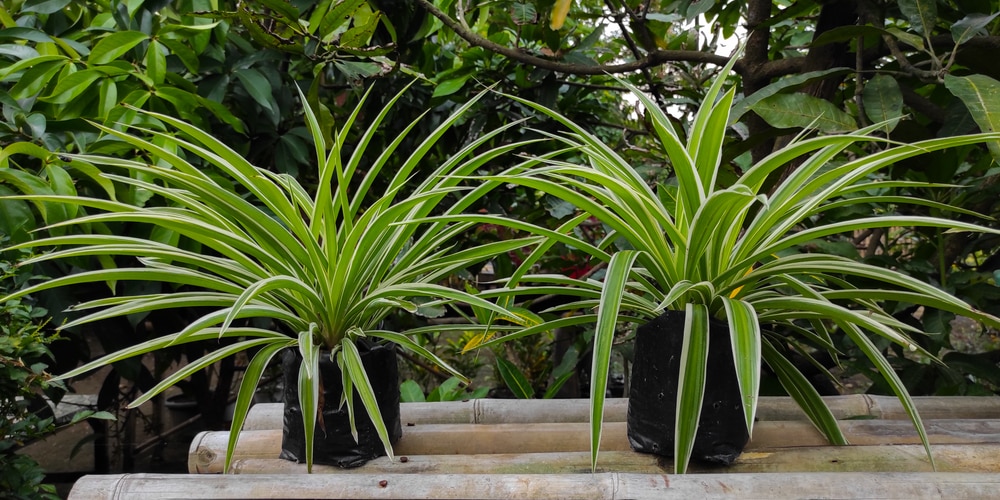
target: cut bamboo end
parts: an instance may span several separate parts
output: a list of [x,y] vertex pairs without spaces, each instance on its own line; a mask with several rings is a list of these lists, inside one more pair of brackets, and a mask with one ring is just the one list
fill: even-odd
[[616,499],[735,498],[827,497],[850,498],[889,496],[896,498],[993,498],[1000,487],[1000,474],[960,473],[859,473],[743,474],[694,474],[676,476],[623,473],[573,474],[500,474],[478,475],[446,474],[375,474],[363,473],[328,475],[207,475],[131,474],[85,476],[76,483],[68,498],[72,500],[111,500],[137,498],[152,500],[183,498],[252,499],[327,498],[380,499],[423,498],[454,499],[460,498],[497,499],[523,498],[544,499]]

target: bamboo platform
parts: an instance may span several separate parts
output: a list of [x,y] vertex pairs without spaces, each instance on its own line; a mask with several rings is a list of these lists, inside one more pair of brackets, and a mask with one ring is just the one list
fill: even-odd
[[859,395],[826,398],[851,446],[831,447],[788,398],[762,398],[752,441],[736,463],[726,468],[692,464],[689,475],[673,476],[671,460],[630,451],[625,433],[626,400],[608,400],[598,471],[591,473],[587,400],[518,401],[514,400],[478,400],[449,403],[404,403],[401,408],[404,436],[395,447],[395,460],[382,456],[360,468],[348,470],[318,465],[307,475],[305,465],[278,459],[281,437],[281,405],[255,405],[247,419],[228,474],[222,475],[228,432],[202,432],[191,442],[188,475],[133,474],[83,477],[73,488],[70,500],[137,498],[148,500],[166,498],[626,498],[994,498],[1000,496],[1000,397],[927,397],[915,399],[931,441],[937,469],[932,468],[912,424],[895,398]]

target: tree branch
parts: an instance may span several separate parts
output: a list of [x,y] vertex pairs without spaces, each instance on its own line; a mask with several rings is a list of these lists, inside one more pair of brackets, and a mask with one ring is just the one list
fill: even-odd
[[[729,62],[729,57],[698,51],[674,50],[658,50],[632,62],[610,65],[592,65],[565,63],[536,56],[520,50],[500,45],[465,28],[458,22],[436,7],[428,0],[416,0],[417,3],[470,44],[504,56],[514,61],[554,72],[581,75],[595,75],[628,73],[673,62],[685,62],[708,63],[722,66]],[[737,63],[737,73],[741,64]]]
[[[618,25],[624,39],[626,43],[633,55],[637,60],[641,58],[641,53],[639,48],[628,31],[622,16],[616,15],[615,20]],[[648,68],[642,68],[641,72],[646,80],[650,91],[655,100],[660,107],[665,109],[666,107],[660,92]],[[629,17],[636,23],[637,29],[647,30],[643,19],[640,19],[627,5],[623,3],[623,7]],[[614,10],[614,6],[610,0],[605,0],[605,4],[609,10]]]

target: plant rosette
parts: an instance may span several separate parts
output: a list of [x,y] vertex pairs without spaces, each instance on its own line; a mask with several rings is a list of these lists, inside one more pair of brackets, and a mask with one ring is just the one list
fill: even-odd
[[[106,268],[51,279],[1,298],[1,302],[54,288],[90,282],[115,284],[130,279],[175,285],[178,291],[137,296],[114,296],[81,303],[71,309],[88,313],[62,327],[67,328],[108,318],[173,308],[204,308],[209,310],[180,331],[114,352],[60,376],[64,380],[120,360],[183,343],[224,340],[221,347],[184,366],[129,405],[135,407],[218,360],[249,349],[253,353],[239,388],[227,451],[226,471],[261,375],[273,357],[284,349],[294,348],[302,360],[294,374],[304,430],[304,460],[311,471],[315,435],[322,431],[319,363],[323,350],[341,371],[342,393],[332,402],[346,405],[355,438],[357,418],[354,401],[360,400],[384,452],[392,457],[391,441],[358,346],[391,343],[424,358],[464,381],[462,375],[413,339],[424,330],[396,332],[379,328],[383,319],[396,310],[418,313],[418,305],[437,306],[461,302],[504,315],[506,310],[482,298],[438,284],[450,274],[501,253],[538,243],[538,236],[490,243],[457,251],[450,248],[455,239],[477,223],[420,222],[434,211],[457,215],[496,186],[493,182],[466,188],[460,184],[479,167],[527,144],[520,142],[489,148],[486,143],[518,122],[485,133],[439,163],[429,175],[415,176],[416,167],[434,161],[429,154],[437,142],[476,102],[465,103],[403,156],[398,148],[422,117],[418,117],[362,170],[364,152],[404,90],[397,94],[348,145],[348,138],[365,102],[364,98],[328,141],[316,113],[305,103],[302,108],[314,145],[319,177],[312,195],[294,178],[257,167],[205,131],[170,116],[137,110],[166,131],[139,129],[133,134],[94,124],[110,137],[138,150],[145,161],[90,154],[69,155],[72,163],[99,166],[111,182],[147,190],[165,202],[138,206],[99,198],[29,194],[10,197],[29,200],[40,206],[69,206],[86,213],[49,226],[54,235],[21,244],[15,248],[58,248],[23,263],[96,256]],[[154,225],[159,237],[134,237],[87,229],[122,223]],[[390,159],[403,158],[381,196],[370,190]],[[185,158],[191,154],[223,175],[211,175]],[[113,256],[132,258],[140,266],[115,267]],[[276,329],[257,328],[249,320],[270,320]],[[463,325],[465,330],[490,329],[484,325]],[[79,228],[84,234],[70,234],[69,228]]]
[[[728,326],[735,375],[747,436],[752,435],[759,392],[762,363],[766,364],[812,422],[833,444],[847,444],[831,412],[809,381],[790,360],[793,353],[814,362],[814,353],[825,352],[838,359],[837,340],[844,337],[859,348],[886,380],[907,411],[933,464],[926,431],[905,387],[872,337],[885,339],[935,359],[910,338],[924,333],[896,319],[882,307],[886,303],[914,304],[951,312],[997,327],[1000,321],[939,289],[901,273],[832,255],[799,252],[800,246],[820,238],[864,229],[921,226],[957,231],[997,231],[964,222],[934,217],[886,214],[818,224],[815,216],[831,209],[870,203],[912,204],[964,215],[978,214],[921,198],[884,193],[890,189],[934,184],[875,180],[873,174],[899,161],[932,151],[1000,140],[1000,132],[949,137],[902,144],[839,162],[848,147],[889,141],[873,135],[878,125],[850,134],[800,137],[757,162],[728,186],[721,186],[722,150],[736,89],[721,92],[732,63],[713,82],[684,142],[658,104],[625,81],[641,103],[677,180],[674,186],[651,188],[630,164],[584,127],[541,105],[510,96],[563,124],[570,132],[553,136],[584,157],[585,162],[564,161],[551,155],[543,168],[515,168],[485,179],[524,186],[553,195],[577,206],[582,213],[554,231],[494,216],[493,222],[547,237],[507,282],[507,287],[485,292],[482,297],[547,293],[575,296],[576,300],[550,312],[583,311],[482,343],[487,346],[563,326],[596,322],[591,379],[591,465],[596,469],[613,338],[621,323],[643,324],[671,310],[685,313],[681,337],[672,435],[673,449],[662,452],[674,458],[676,472],[685,472],[694,448],[706,389],[710,320],[716,318]],[[603,281],[527,273],[540,254],[557,241],[587,253],[608,267]],[[595,245],[571,236],[573,228],[592,215],[608,228],[607,238]],[[802,162],[786,177],[765,191],[766,182],[795,160]],[[469,217],[453,216],[442,220],[463,221]]]

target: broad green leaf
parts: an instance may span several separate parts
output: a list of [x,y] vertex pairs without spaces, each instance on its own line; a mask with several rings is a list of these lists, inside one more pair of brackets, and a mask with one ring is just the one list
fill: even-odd
[[31,137],[40,142],[43,140],[47,126],[47,120],[45,115],[41,113],[30,113],[24,117],[24,121],[28,126]]
[[16,142],[5,145],[0,150],[0,168],[9,168],[9,158],[14,155],[24,154],[42,160],[47,160],[52,153],[42,147],[30,142]]
[[237,79],[241,82],[248,93],[260,106],[272,112],[276,111],[271,86],[267,79],[257,70],[251,68],[237,69],[234,73]]
[[182,63],[188,71],[195,74],[199,72],[200,62],[197,54],[182,41],[160,37],[157,41],[168,49],[170,54],[176,56]]
[[991,15],[976,13],[968,14],[951,26],[951,32],[956,45],[961,45],[979,34],[985,34],[985,28],[991,22],[1000,14],[1000,12],[996,12]]
[[505,384],[512,392],[517,399],[532,399],[535,394],[528,380],[513,363],[501,357],[497,357],[496,360],[498,370]]
[[802,128],[815,129],[827,133],[838,133],[852,131],[856,129],[855,119],[826,100],[803,94],[775,94],[752,105],[750,109],[756,113],[770,125],[777,128]]
[[900,88],[895,78],[884,74],[878,74],[865,84],[863,91],[863,102],[865,114],[872,122],[877,123],[887,122],[882,129],[887,133],[891,132],[899,122],[902,116],[903,98]]
[[523,25],[534,24],[537,20],[537,12],[533,4],[525,3],[514,3],[510,8],[510,14],[515,25]]
[[42,92],[50,83],[52,79],[59,71],[63,69],[66,63],[65,59],[59,58],[56,60],[44,61],[40,61],[41,58],[25,60],[30,61],[39,60],[37,64],[31,66],[28,70],[23,73],[18,81],[9,91],[11,98],[20,99],[33,96]]
[[837,27],[823,32],[814,38],[809,45],[811,49],[832,43],[845,42],[855,40],[859,37],[880,37],[887,33],[886,30],[869,25],[856,25],[852,24]]
[[123,55],[141,42],[148,39],[149,35],[136,31],[117,31],[103,38],[95,44],[88,58],[88,64],[92,66],[107,64],[117,59]]
[[98,111],[98,117],[106,119],[113,108],[118,105],[117,85],[113,79],[106,78],[101,81],[99,88]]
[[[313,33],[324,40],[330,35],[336,32],[346,23],[350,22],[355,11],[365,4],[365,0],[344,0],[342,1],[332,1],[330,10],[322,17],[322,21],[318,25],[319,29]],[[316,23],[310,21],[310,29],[315,30]]]
[[50,43],[54,41],[49,35],[37,29],[20,27],[10,28],[0,29],[0,40],[10,39],[31,41],[38,43]]
[[166,60],[165,53],[166,49],[158,40],[154,40],[149,43],[145,59],[146,68],[147,74],[155,85],[160,85],[164,82],[166,74]]
[[687,303],[685,310],[685,319],[680,368],[677,389],[677,400],[675,424],[675,438],[674,462],[676,474],[685,474],[690,460],[700,419],[704,396],[706,379],[707,360],[709,353],[709,309],[703,304]]
[[20,60],[30,59],[38,57],[39,53],[33,47],[16,44],[2,44],[0,47],[0,54],[12,57],[12,58]]
[[408,379],[400,384],[400,396],[401,402],[424,402],[426,399],[424,392],[418,383],[411,379]]
[[[993,132],[1000,131],[1000,82],[986,75],[977,74],[960,77],[945,75],[945,86],[966,105],[973,118],[983,132]],[[1000,141],[992,141],[988,143],[995,160],[1000,163]]]
[[898,0],[898,5],[902,14],[907,17],[911,24],[914,31],[926,37],[930,37],[937,23],[937,0]]
[[20,12],[25,13],[32,12],[40,14],[52,14],[58,12],[67,6],[72,0],[29,0],[20,8]]
[[436,85],[432,97],[441,97],[453,94],[457,92],[462,88],[472,75],[469,74],[458,78],[446,80]]
[[897,28],[888,28],[886,32],[900,41],[922,51],[925,47],[924,41],[922,37],[914,34],[903,31]]
[[100,78],[104,77],[103,73],[97,70],[89,69],[76,72],[60,80],[50,95],[42,98],[43,101],[50,102],[56,104],[65,104],[74,100],[82,94],[91,89],[93,82]]
[[296,22],[299,18],[299,11],[292,3],[285,0],[259,0],[264,6],[276,13],[277,13],[288,22]]
[[730,113],[729,124],[735,123],[759,101],[782,92],[793,91],[811,83],[830,77],[842,75],[852,71],[848,68],[832,68],[827,70],[813,71],[789,76],[772,83],[735,103]]
[[170,33],[180,33],[186,36],[195,36],[212,30],[222,22],[220,21],[216,21],[212,22],[207,19],[200,19],[202,22],[195,24],[166,24],[160,27],[158,34],[161,40],[162,40],[163,35]]
[[[30,232],[35,229],[35,217],[29,204],[21,200],[11,200],[0,198],[0,234],[6,234],[11,240],[7,243],[17,243],[31,238]],[[0,184],[0,195],[6,195],[11,194],[10,190],[5,186]]]
[[563,386],[571,377],[575,375],[575,372],[567,372],[555,377],[552,383],[546,390],[542,397],[544,399],[553,399],[558,393]]
[[72,425],[88,419],[107,420],[116,420],[116,417],[112,413],[105,411],[83,410],[74,414],[68,425]]
[[[368,20],[363,24],[356,24],[341,35],[339,44],[347,48],[359,48],[365,46],[370,42],[371,38],[378,26],[381,16],[381,12],[377,12],[372,15],[368,16]],[[356,23],[358,18],[356,17]]]

